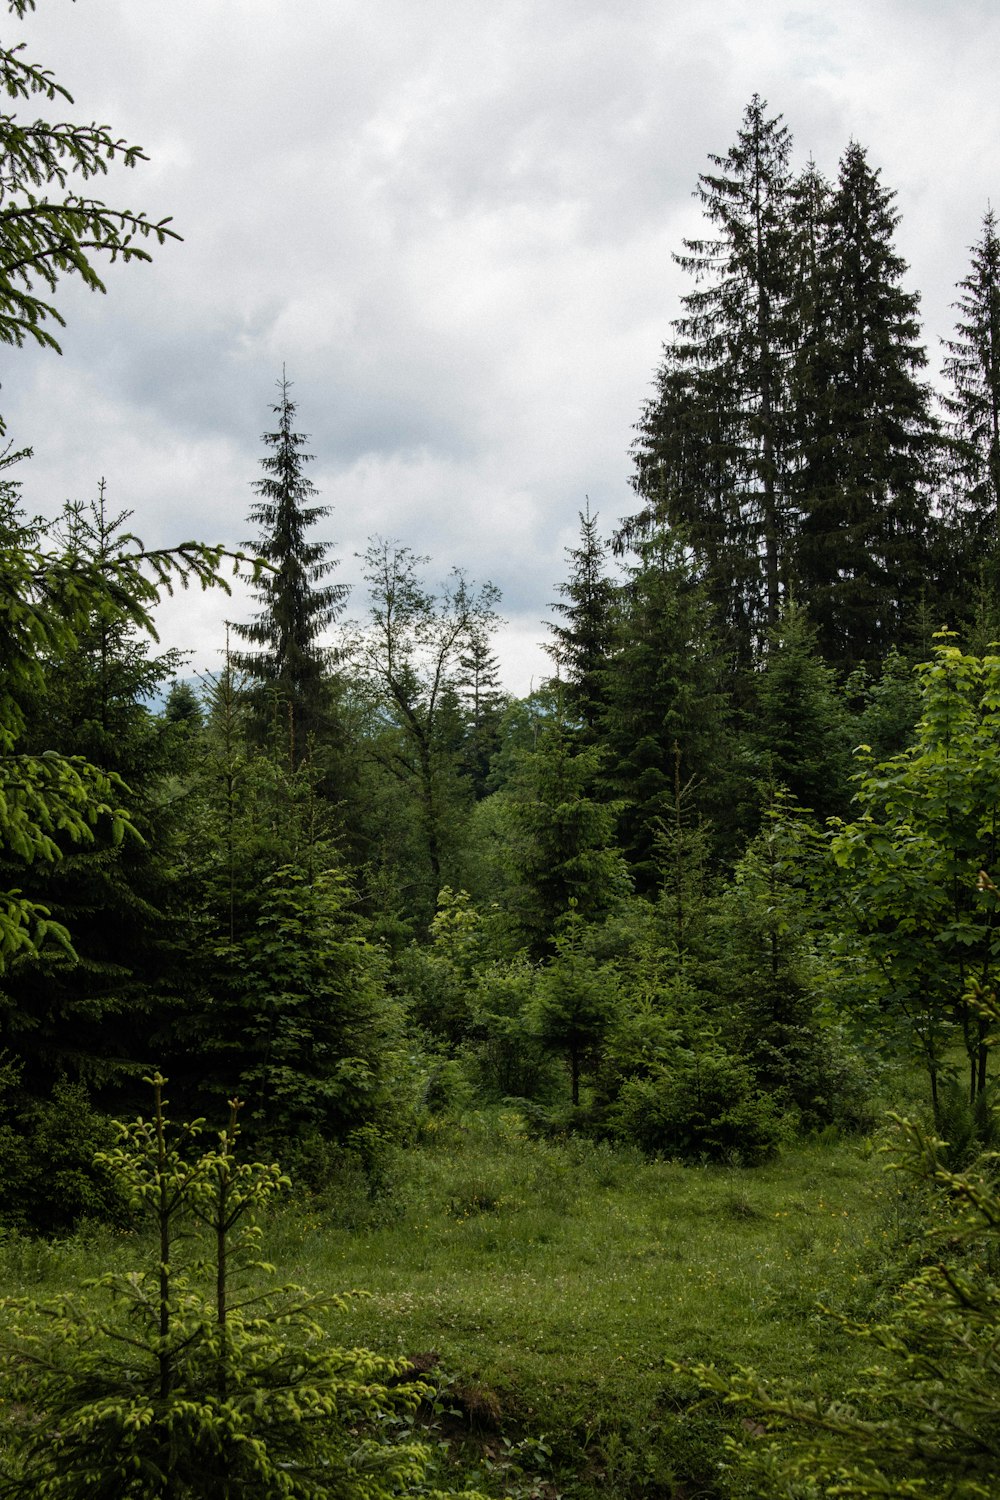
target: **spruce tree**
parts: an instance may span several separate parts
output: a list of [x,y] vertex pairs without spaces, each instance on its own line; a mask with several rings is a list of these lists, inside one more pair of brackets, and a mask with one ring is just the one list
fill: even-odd
[[875,662],[908,639],[917,613],[929,539],[929,486],[936,439],[928,389],[918,376],[927,360],[919,340],[918,297],[901,286],[907,267],[893,246],[898,219],[892,191],[884,187],[861,146],[853,142],[842,157],[838,181],[828,203],[818,261],[817,336],[798,352],[796,387],[808,391],[812,419],[797,450],[796,485],[800,515],[796,565],[802,596],[818,628],[820,650],[829,662],[847,670],[861,662]]
[[607,682],[609,703],[604,725],[604,743],[607,750],[606,788],[623,803],[619,837],[638,889],[647,893],[659,886],[660,872],[657,845],[664,822],[674,819],[679,775],[686,807],[707,815],[717,810],[727,822],[732,816],[732,787],[724,784],[721,774],[726,736],[726,706],[721,687],[726,665],[718,640],[705,590],[694,571],[689,554],[677,538],[661,531],[644,544],[641,559],[625,585]]
[[981,236],[972,248],[969,273],[958,285],[960,296],[955,306],[959,316],[954,339],[947,341],[944,373],[951,389],[944,402],[948,416],[950,497],[956,516],[971,540],[980,547],[986,541],[992,551],[1000,534],[1000,248],[995,215],[991,209],[984,215]]
[[792,337],[790,315],[792,296],[789,215],[791,137],[780,116],[768,118],[765,102],[755,95],[746,109],[736,142],[726,155],[709,157],[716,170],[701,175],[697,192],[715,237],[687,241],[678,262],[697,282],[683,299],[683,314],[674,324],[676,338],[667,348],[658,397],[648,404],[639,423],[635,481],[652,524],[682,525],[705,570],[740,659],[749,664],[779,614],[790,524],[787,493],[788,431],[787,350]]
[[493,757],[500,745],[503,719],[509,700],[500,683],[500,664],[491,641],[491,621],[472,617],[464,642],[459,649],[454,687],[458,700],[462,730],[458,761],[470,781],[477,801],[487,794]]
[[613,642],[617,587],[605,570],[606,548],[597,531],[597,516],[591,516],[589,503],[580,515],[580,542],[576,549],[567,549],[572,565],[571,578],[556,587],[564,600],[551,606],[563,617],[563,622],[548,625],[554,639],[543,647],[557,664],[564,703],[569,716],[580,720],[588,743],[597,740],[607,700],[606,674]]
[[308,752],[309,737],[321,732],[327,725],[330,691],[327,672],[330,653],[320,645],[321,634],[343,610],[347,586],[325,582],[336,564],[328,556],[328,543],[307,540],[307,531],[330,512],[330,507],[309,504],[316,491],[304,470],[312,456],[302,451],[308,437],[293,430],[297,404],[291,399],[289,382],[284,374],[278,383],[279,399],[272,409],[278,419],[276,430],[261,435],[268,450],[261,462],[264,476],[252,484],[258,498],[251,508],[249,519],[261,529],[257,538],[247,543],[273,570],[261,576],[254,589],[261,608],[253,622],[233,626],[249,649],[233,654],[233,665],[249,677],[256,735],[261,742],[273,736],[286,750],[288,763],[294,769]]

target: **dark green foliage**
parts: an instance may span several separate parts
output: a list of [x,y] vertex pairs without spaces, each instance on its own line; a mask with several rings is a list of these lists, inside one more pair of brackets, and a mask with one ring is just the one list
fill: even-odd
[[554,939],[554,952],[541,970],[528,1011],[529,1026],[545,1047],[565,1058],[569,1068],[571,1101],[574,1108],[580,1104],[580,1085],[583,1072],[593,1066],[602,1043],[613,1025],[620,1003],[613,973],[599,964],[588,949],[584,921],[573,905],[559,923]]
[[321,634],[343,610],[347,587],[324,582],[336,564],[328,558],[328,543],[307,540],[307,531],[329,514],[329,508],[308,503],[316,492],[304,471],[311,456],[301,451],[307,438],[293,430],[297,404],[290,398],[290,384],[284,376],[278,383],[280,398],[272,409],[278,419],[277,430],[262,434],[268,450],[261,462],[265,475],[252,485],[258,497],[248,518],[260,528],[258,537],[247,544],[271,566],[255,587],[260,610],[253,622],[233,627],[249,648],[233,654],[233,665],[250,677],[253,720],[257,741],[276,744],[293,769],[308,755],[310,737],[329,727],[331,688],[326,672],[331,654],[320,645]]
[[570,729],[558,721],[542,729],[535,751],[519,753],[517,771],[501,796],[506,855],[514,884],[508,898],[516,928],[534,956],[541,957],[552,950],[557,923],[572,906],[587,923],[615,909],[630,888],[626,865],[614,842],[615,807],[597,799],[594,788],[604,759],[601,748],[584,746]]
[[608,698],[608,672],[614,639],[617,587],[605,571],[606,548],[597,533],[597,515],[591,516],[588,502],[586,511],[580,514],[580,545],[567,551],[573,568],[569,579],[557,588],[564,599],[552,606],[563,620],[548,627],[555,638],[544,647],[556,664],[559,673],[555,685],[568,720],[582,724],[588,742],[598,740]]
[[877,677],[872,679],[864,669],[852,675],[845,685],[844,696],[854,711],[852,734],[854,745],[867,744],[875,761],[886,759],[904,750],[913,740],[920,715],[920,688],[913,665],[894,650],[886,658]]
[[802,609],[790,604],[769,639],[769,650],[755,684],[754,699],[748,713],[748,738],[760,778],[784,785],[801,805],[821,818],[846,811],[849,794],[849,777],[853,771],[850,732],[842,700],[836,689],[833,673],[816,650],[816,633]]
[[959,283],[960,298],[955,305],[959,316],[955,337],[948,342],[944,370],[950,389],[944,403],[949,418],[950,500],[971,543],[985,546],[991,554],[997,545],[1000,513],[1000,247],[994,211],[984,214],[980,239],[972,248],[969,273]]
[[926,362],[917,317],[919,299],[900,286],[907,267],[894,249],[895,194],[883,186],[860,145],[852,142],[841,160],[839,177],[826,205],[817,257],[817,335],[800,348],[795,379],[808,391],[809,419],[799,450],[796,483],[801,520],[795,552],[797,576],[803,599],[818,629],[820,649],[827,661],[843,669],[882,659],[890,648],[909,641],[926,571],[929,521],[929,484],[936,438],[928,388],[918,377]]
[[735,799],[731,765],[725,764],[732,746],[728,736],[728,706],[722,688],[727,666],[712,627],[706,591],[697,580],[684,547],[661,531],[642,545],[640,562],[633,570],[623,590],[614,647],[606,676],[607,709],[603,738],[608,752],[602,778],[621,805],[619,837],[637,888],[646,893],[659,883],[658,837],[663,823],[675,824],[678,796],[682,794],[688,814],[717,814],[731,827]]
[[[181,741],[152,710],[150,700],[176,670],[176,653],[153,656],[126,609],[108,594],[95,596],[72,636],[53,645],[44,655],[44,688],[26,702],[22,743],[28,752],[79,757],[116,777],[122,808],[135,835],[115,842],[113,825],[107,816],[94,823],[90,853],[78,853],[67,839],[55,838],[61,857],[18,874],[24,891],[43,904],[73,936],[75,958],[51,956],[43,962],[16,966],[5,980],[6,1034],[25,1064],[24,1083],[44,1097],[58,1076],[82,1077],[92,1086],[122,1086],[131,1067],[150,1064],[144,1048],[158,998],[172,992],[178,977],[169,950],[179,942],[185,919],[174,908],[170,846],[177,821],[171,800],[159,795],[163,779],[177,766]],[[105,572],[134,541],[124,529],[129,513],[110,514],[102,482],[96,504],[68,503],[54,534],[69,564]]]
[[206,977],[211,995],[203,1022],[205,1036],[201,1062],[204,1082],[219,1092],[237,1091],[254,1101],[250,1118],[256,1132],[279,1142],[309,1128],[339,1140],[382,1114],[388,1104],[388,1056],[394,1036],[394,1018],[385,994],[379,952],[366,941],[363,922],[354,914],[352,893],[345,873],[328,857],[311,871],[286,866],[263,879],[251,922],[232,939],[222,939],[209,946]]
[[701,1048],[676,1048],[667,1064],[654,1064],[645,1075],[626,1079],[608,1116],[612,1130],[622,1140],[639,1145],[647,1154],[687,1160],[730,1160],[753,1166],[773,1154],[788,1134],[777,1102],[759,1088],[748,1062],[714,1045]]
[[84,1220],[124,1220],[128,1207],[113,1177],[94,1163],[96,1154],[110,1145],[113,1134],[106,1116],[96,1113],[82,1084],[56,1081],[48,1098],[30,1094],[19,1086],[18,1071],[8,1063],[4,1069],[3,1096],[0,1106],[0,1214],[5,1225],[32,1233],[59,1234],[68,1232]]
[[789,430],[786,352],[792,340],[790,313],[794,282],[789,215],[791,137],[780,116],[768,117],[766,103],[756,94],[747,106],[735,144],[724,156],[710,155],[714,170],[701,174],[697,191],[714,237],[685,242],[685,253],[675,258],[697,283],[687,294],[659,378],[659,395],[644,408],[635,449],[637,486],[646,510],[629,527],[633,534],[652,525],[680,529],[696,553],[727,646],[743,666],[752,661],[766,628],[778,621],[792,523],[788,511]]

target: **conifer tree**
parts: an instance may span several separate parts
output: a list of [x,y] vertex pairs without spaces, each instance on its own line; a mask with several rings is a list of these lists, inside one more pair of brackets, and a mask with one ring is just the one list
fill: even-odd
[[233,655],[233,665],[251,679],[250,691],[258,739],[266,739],[270,729],[287,748],[287,759],[293,770],[306,755],[309,736],[323,729],[329,704],[328,655],[319,638],[343,608],[347,587],[325,582],[336,564],[328,558],[328,543],[307,540],[308,530],[329,513],[329,507],[308,503],[317,492],[304,471],[312,456],[302,451],[307,438],[293,429],[297,405],[290,397],[290,383],[284,374],[278,383],[279,399],[273,408],[278,427],[261,438],[269,450],[261,461],[263,476],[252,485],[258,497],[250,512],[250,520],[260,527],[259,537],[247,543],[272,567],[255,586],[260,611],[252,622],[233,627],[249,648]]
[[928,388],[918,377],[927,359],[919,342],[918,297],[901,287],[906,265],[892,244],[899,220],[892,191],[884,187],[861,146],[853,142],[842,157],[838,181],[828,204],[818,262],[818,336],[800,352],[795,375],[812,400],[811,422],[798,449],[797,491],[800,515],[796,562],[802,596],[818,628],[820,650],[829,662],[848,669],[863,661],[874,662],[906,641],[918,608],[929,535],[929,486],[935,439]]
[[563,617],[564,623],[549,624],[553,638],[544,648],[557,665],[566,712],[581,721],[586,739],[591,742],[597,739],[607,699],[605,677],[613,642],[617,586],[605,571],[606,547],[597,532],[597,515],[591,516],[589,503],[580,515],[580,543],[576,549],[567,549],[572,566],[570,579],[556,586],[564,601],[551,606]]
[[585,922],[598,920],[619,905],[630,889],[627,867],[613,836],[617,807],[597,795],[597,781],[604,757],[600,746],[585,746],[571,728],[557,718],[541,730],[535,750],[518,753],[515,774],[502,794],[505,825],[505,853],[515,885],[510,900],[515,922],[535,958],[552,952],[559,924],[572,909]]
[[772,636],[764,669],[757,677],[754,708],[749,718],[747,738],[763,782],[775,782],[786,788],[801,806],[824,818],[848,811],[851,737],[846,713],[836,689],[834,674],[816,652],[816,634],[803,609],[793,603],[788,606]]
[[493,757],[500,745],[503,716],[509,700],[500,684],[500,664],[491,642],[491,622],[474,616],[470,621],[466,637],[458,652],[455,685],[463,721],[459,761],[472,786],[477,801],[486,795]]
[[788,432],[787,350],[791,339],[791,272],[789,214],[791,137],[780,116],[768,118],[765,102],[755,95],[746,109],[736,142],[726,155],[709,157],[716,171],[702,174],[697,192],[716,237],[685,241],[685,253],[675,258],[697,283],[683,299],[684,313],[674,324],[676,339],[667,347],[659,394],[644,410],[635,447],[637,489],[646,501],[649,522],[683,525],[704,566],[742,662],[751,661],[766,629],[778,620],[790,524],[787,492]]
[[688,804],[696,791],[699,812],[721,811],[731,817],[731,799],[714,769],[721,764],[726,734],[726,710],[721,689],[725,668],[704,586],[696,576],[689,554],[676,536],[660,531],[644,544],[640,561],[623,589],[616,640],[607,677],[609,704],[604,727],[604,743],[608,752],[605,785],[624,803],[619,834],[639,890],[655,890],[660,878],[656,847],[662,821],[674,817],[678,768]]
[[1000,535],[1000,246],[995,213],[990,209],[983,217],[981,237],[972,248],[969,274],[959,283],[960,298],[955,305],[959,318],[954,338],[947,342],[944,372],[951,389],[944,402],[949,419],[951,500],[958,517],[977,544],[987,540],[992,548]]

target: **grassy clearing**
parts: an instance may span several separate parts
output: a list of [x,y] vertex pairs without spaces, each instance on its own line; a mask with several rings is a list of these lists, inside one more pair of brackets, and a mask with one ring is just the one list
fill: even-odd
[[653,1164],[582,1141],[556,1145],[529,1140],[511,1113],[477,1119],[408,1154],[396,1197],[371,1207],[367,1227],[337,1199],[300,1204],[271,1225],[268,1251],[285,1273],[316,1288],[365,1287],[370,1294],[341,1323],[341,1336],[395,1355],[437,1355],[446,1399],[478,1438],[466,1451],[488,1470],[477,1478],[528,1494],[550,1480],[561,1493],[706,1495],[727,1493],[718,1469],[720,1439],[730,1419],[707,1409],[692,1410],[693,1390],[667,1367],[670,1360],[711,1360],[723,1367],[742,1364],[841,1394],[856,1372],[863,1353],[816,1306],[863,1314],[872,1298],[872,1275],[894,1233],[881,1161],[859,1142],[810,1145],[756,1170]]
[[[753,1170],[654,1163],[583,1141],[544,1143],[528,1139],[513,1112],[471,1118],[402,1155],[393,1190],[372,1202],[357,1181],[344,1181],[324,1195],[288,1202],[267,1226],[266,1252],[282,1278],[325,1292],[361,1287],[370,1294],[337,1318],[336,1338],[430,1366],[439,1392],[436,1432],[449,1478],[466,1477],[494,1492],[518,1495],[711,1497],[740,1493],[738,1482],[719,1467],[732,1415],[699,1404],[693,1387],[670,1370],[669,1361],[711,1360],[724,1368],[743,1363],[834,1395],[845,1391],[863,1360],[863,1351],[816,1307],[863,1315],[871,1301],[873,1276],[898,1235],[880,1158],[861,1142],[813,1144]],[[99,1230],[53,1246],[12,1237],[0,1243],[0,1273],[6,1291],[34,1295],[74,1286],[114,1264],[133,1264],[142,1247],[135,1237]]]

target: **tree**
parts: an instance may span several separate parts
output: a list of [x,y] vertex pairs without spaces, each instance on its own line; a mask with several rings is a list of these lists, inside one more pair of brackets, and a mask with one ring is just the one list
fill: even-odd
[[500,685],[500,663],[493,649],[491,634],[493,621],[485,618],[471,620],[465,642],[458,651],[455,689],[462,711],[461,747],[459,757],[461,767],[468,776],[477,801],[486,795],[493,757],[500,745],[502,722],[508,699]]
[[[205,586],[223,582],[219,569],[227,553],[222,548],[187,542],[174,549],[144,550],[135,537],[120,536],[113,552],[99,559],[40,548],[36,529],[19,524],[12,513],[8,485],[5,546],[0,554],[0,621],[5,646],[0,667],[0,850],[23,866],[60,860],[68,846],[93,845],[99,835],[112,843],[122,840],[132,825],[122,805],[121,780],[85,759],[53,750],[29,754],[20,747],[31,707],[46,691],[46,663],[54,657],[70,655],[96,614],[108,609],[141,630],[153,631],[151,612],[161,593],[194,580]],[[50,942],[68,943],[68,935],[41,904],[13,888],[0,895],[0,975],[15,961],[35,957]]]
[[[11,464],[26,455],[6,450],[0,457],[0,498],[4,547],[0,554],[0,626],[5,644],[0,669],[0,848],[24,864],[59,860],[66,845],[91,843],[102,824],[112,840],[122,838],[128,825],[115,779],[84,758],[53,754],[30,755],[18,749],[30,703],[45,690],[45,658],[71,649],[95,612],[107,606],[141,629],[152,631],[151,610],[162,590],[193,577],[204,585],[217,581],[224,550],[195,544],[149,552],[130,537],[107,559],[94,560],[42,549],[36,527],[22,525],[16,514],[16,488],[6,476]],[[71,178],[85,182],[107,172],[109,160],[131,166],[144,157],[140,149],[112,136],[107,126],[19,122],[15,114],[0,115],[0,341],[20,347],[27,339],[59,349],[48,323],[64,321],[53,302],[35,292],[40,282],[52,297],[62,276],[76,276],[93,289],[104,290],[93,259],[100,254],[125,261],[150,259],[140,240],[178,238],[166,219],[154,222],[141,213],[110,209],[98,200],[67,190]],[[43,906],[14,888],[0,896],[0,974],[16,961],[35,957],[52,940],[66,945],[69,937]],[[13,100],[73,101],[47,71],[22,59],[18,46],[0,49],[0,88]],[[22,18],[35,0],[7,0],[9,12]]]
[[619,1001],[613,975],[597,963],[586,947],[584,920],[572,905],[561,920],[553,942],[554,951],[546,963],[529,1006],[529,1026],[545,1047],[564,1056],[569,1065],[572,1104],[575,1109],[580,1103],[580,1085],[582,1072],[612,1026]]
[[[426,1389],[412,1378],[411,1367],[362,1349],[338,1347],[323,1325],[323,1317],[346,1308],[347,1295],[313,1296],[297,1286],[270,1286],[274,1269],[261,1261],[259,1219],[288,1181],[277,1166],[238,1159],[238,1101],[231,1101],[229,1122],[214,1146],[202,1146],[200,1121],[176,1128],[166,1116],[162,1076],[155,1076],[153,1117],[119,1128],[119,1144],[101,1158],[150,1232],[148,1261],[127,1273],[99,1277],[93,1310],[75,1293],[39,1306],[7,1302],[19,1320],[2,1353],[9,1391],[18,1390],[18,1420],[5,1404],[5,1471],[0,1493],[49,1500],[236,1500],[327,1500],[384,1500],[430,1489],[432,1456],[427,1444],[386,1440],[386,1418],[412,1415]],[[45,1313],[46,1334],[40,1333],[38,1312]]]
[[269,731],[288,747],[288,761],[293,770],[308,752],[308,738],[323,726],[328,688],[324,677],[330,654],[318,645],[320,635],[342,611],[347,591],[345,585],[321,584],[336,564],[327,558],[328,543],[307,541],[306,531],[330,512],[328,507],[307,504],[316,491],[303,470],[311,456],[301,451],[307,437],[292,430],[297,406],[290,398],[290,384],[284,375],[278,383],[280,398],[272,409],[278,419],[277,430],[261,435],[268,451],[260,462],[265,475],[252,485],[259,498],[250,510],[250,520],[261,528],[257,540],[246,543],[271,566],[260,578],[255,592],[262,609],[251,623],[233,626],[237,635],[255,648],[233,653],[233,665],[252,680],[251,694],[258,738],[267,738]]
[[639,891],[655,889],[660,875],[656,844],[662,822],[674,820],[679,773],[686,803],[706,815],[717,810],[731,821],[733,809],[732,785],[724,786],[721,771],[728,713],[722,690],[727,661],[720,647],[705,586],[697,578],[690,554],[675,535],[659,529],[642,544],[639,560],[622,588],[614,643],[606,676],[608,706],[604,723],[605,783],[622,807],[619,835]]
[[[29,341],[60,351],[49,325],[65,323],[53,300],[60,278],[76,276],[90,289],[105,291],[94,258],[105,255],[110,261],[148,261],[151,255],[141,242],[180,239],[167,218],[155,221],[140,211],[110,209],[99,200],[70,189],[71,180],[86,183],[107,173],[110,162],[132,167],[145,158],[142,149],[114,136],[107,125],[20,121],[15,113],[0,116],[0,342],[19,346]],[[11,100],[73,104],[72,95],[44,69],[22,58],[23,44],[0,49],[0,90]],[[20,17],[35,7],[34,0],[8,0],[8,11]]]
[[457,568],[437,597],[428,591],[419,577],[419,567],[429,561],[396,542],[374,537],[363,559],[371,600],[368,624],[358,631],[350,649],[370,709],[369,746],[378,763],[416,802],[425,870],[418,877],[421,885],[429,878],[432,887],[420,901],[430,918],[443,878],[445,860],[450,844],[449,816],[469,797],[458,776],[462,731],[458,694],[458,662],[475,641],[479,657],[498,619],[499,590],[488,581],[476,589]]
[[981,237],[971,249],[970,273],[959,283],[960,298],[955,306],[959,316],[955,337],[944,345],[948,353],[942,369],[951,389],[945,400],[951,442],[949,452],[952,499],[962,525],[971,532],[970,541],[994,549],[1000,536],[1000,244],[994,212],[990,209],[983,217]]
[[894,208],[895,193],[884,187],[861,146],[853,142],[842,157],[838,181],[828,200],[816,267],[816,336],[798,346],[795,375],[797,391],[805,393],[808,416],[796,452],[795,488],[800,516],[795,565],[802,598],[816,624],[821,654],[834,666],[848,670],[861,662],[875,662],[910,639],[920,599],[929,532],[929,482],[936,439],[928,388],[918,377],[927,360],[919,341],[918,297],[900,286],[907,267],[892,245],[899,217]]
[[790,602],[772,634],[764,669],[757,676],[753,706],[745,735],[761,773],[761,780],[780,783],[804,806],[822,817],[846,811],[850,796],[849,777],[851,773],[849,724],[831,669],[818,655],[815,630],[802,609]]
[[842,875],[839,926],[849,916],[858,937],[846,939],[849,960],[856,965],[859,947],[872,966],[864,985],[870,995],[874,976],[880,977],[880,1025],[889,1017],[908,1031],[927,1069],[936,1118],[942,1107],[940,1082],[957,1029],[967,1056],[967,1098],[971,1106],[985,1094],[991,1027],[978,997],[996,987],[1000,903],[987,873],[995,868],[1000,841],[1000,656],[967,656],[946,638],[937,644],[934,660],[920,666],[921,716],[911,748],[879,764],[865,763],[854,799],[860,814],[853,823],[834,822],[831,851]]
[[542,729],[535,750],[516,753],[516,771],[504,791],[499,794],[506,841],[505,855],[515,886],[508,898],[519,931],[536,958],[551,953],[560,922],[571,907],[585,923],[595,921],[614,909],[630,891],[627,868],[613,836],[618,806],[599,799],[594,790],[605,754],[599,746],[586,746],[564,722],[559,719]]
[[[24,1066],[22,1085],[43,1094],[59,1075],[86,1080],[91,1087],[120,1082],[145,1052],[156,1012],[176,975],[186,917],[170,909],[175,895],[170,844],[176,810],[171,800],[160,795],[162,782],[175,765],[178,739],[154,712],[150,701],[176,669],[176,652],[155,656],[133,622],[107,596],[96,599],[72,639],[44,650],[44,692],[27,698],[21,744],[27,753],[78,757],[116,776],[120,806],[139,836],[114,842],[98,822],[87,853],[56,837],[60,857],[25,870],[6,860],[4,874],[73,934],[75,960],[58,951],[43,963],[19,964],[4,977],[4,1032]],[[106,569],[117,553],[129,513],[111,514],[102,482],[98,500],[89,506],[69,502],[53,534],[69,558]]]
[[697,193],[717,237],[687,241],[677,262],[696,279],[696,288],[686,294],[660,377],[660,393],[644,410],[635,447],[636,487],[647,502],[648,524],[680,525],[710,577],[710,590],[742,663],[751,660],[765,628],[778,620],[790,529],[787,488],[788,448],[787,352],[792,338],[790,312],[792,290],[789,221],[791,137],[780,116],[767,118],[765,102],[756,94],[746,109],[736,143],[725,156],[709,156],[717,171],[701,174]]
[[580,515],[580,542],[576,549],[567,549],[572,566],[570,578],[557,586],[563,600],[551,606],[561,615],[563,623],[550,624],[548,628],[554,637],[544,648],[556,663],[566,712],[572,717],[579,717],[589,741],[597,741],[607,697],[606,675],[613,643],[617,587],[605,571],[606,548],[597,533],[597,515],[591,516],[589,503]]

